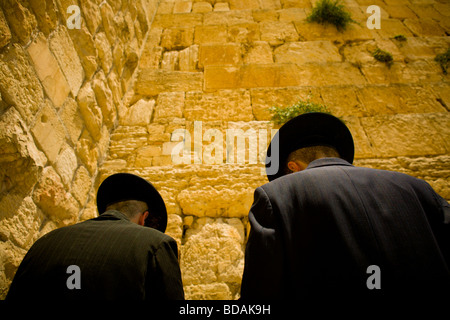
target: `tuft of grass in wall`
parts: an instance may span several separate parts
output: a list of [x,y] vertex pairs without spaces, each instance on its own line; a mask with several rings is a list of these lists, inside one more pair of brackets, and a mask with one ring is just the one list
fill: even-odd
[[305,100],[300,100],[291,106],[287,107],[280,107],[274,106],[267,109],[273,114],[271,119],[275,124],[282,125],[291,119],[299,115],[306,113],[315,112],[319,112],[331,114],[330,110],[324,105],[319,103],[312,102],[309,97]]
[[313,8],[311,14],[307,18],[307,22],[316,22],[322,24],[328,23],[335,25],[339,32],[345,30],[349,23],[357,23],[351,18],[351,14],[346,10],[345,6],[340,3],[340,0],[319,0]]
[[434,60],[439,63],[444,74],[447,74],[447,70],[450,64],[450,48],[448,48],[446,52],[441,54],[438,54],[435,58]]
[[407,41],[407,39],[404,35],[400,34],[395,36],[394,35],[394,39],[398,41],[403,42]]
[[386,51],[377,48],[372,54],[374,58],[378,61],[386,63],[389,67],[391,66],[393,62],[393,58],[392,54]]

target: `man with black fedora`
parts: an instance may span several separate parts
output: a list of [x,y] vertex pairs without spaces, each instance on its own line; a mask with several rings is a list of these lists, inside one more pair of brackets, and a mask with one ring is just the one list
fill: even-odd
[[292,119],[283,125],[275,135],[267,151],[266,170],[269,183],[255,189],[254,201],[249,213],[250,231],[245,254],[245,264],[241,289],[241,299],[299,299],[324,302],[337,300],[351,303],[359,299],[378,298],[386,300],[439,295],[448,297],[450,288],[450,205],[424,181],[401,173],[353,166],[354,146],[352,135],[346,125],[336,117],[323,113],[306,113]]
[[70,226],[54,230],[36,241],[25,256],[16,273],[7,296],[8,301],[26,298],[38,299],[91,300],[145,300],[184,299],[184,295],[178,259],[177,242],[164,233],[167,223],[167,213],[163,199],[153,185],[141,177],[127,173],[117,173],[106,178],[99,187],[97,194],[98,217]]

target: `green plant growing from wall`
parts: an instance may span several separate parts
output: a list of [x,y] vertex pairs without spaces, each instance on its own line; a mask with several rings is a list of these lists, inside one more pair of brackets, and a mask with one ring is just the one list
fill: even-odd
[[309,96],[306,100],[300,100],[291,106],[287,107],[282,107],[274,106],[267,109],[273,114],[271,120],[276,124],[281,125],[285,123],[291,119],[297,116],[305,113],[316,112],[321,112],[331,114],[330,110],[326,106],[322,104],[311,101]]
[[447,70],[450,64],[450,48],[448,48],[446,52],[441,54],[438,54],[435,58],[434,60],[439,63],[444,74],[447,74]]
[[372,54],[374,58],[378,61],[386,63],[389,67],[391,66],[393,62],[393,58],[392,54],[386,51],[377,48]]
[[407,41],[407,39],[404,35],[400,34],[395,36],[394,35],[394,39],[401,42]]
[[351,18],[351,14],[346,10],[345,6],[340,3],[340,0],[319,0],[316,4],[312,10],[311,14],[307,18],[307,22],[316,22],[322,24],[329,23],[335,25],[339,32],[345,30],[349,23],[358,23]]

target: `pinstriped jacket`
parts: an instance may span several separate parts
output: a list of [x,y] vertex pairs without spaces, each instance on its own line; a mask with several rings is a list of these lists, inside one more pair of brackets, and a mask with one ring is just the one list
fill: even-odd
[[[7,296],[7,300],[27,298],[38,299],[66,299],[125,300],[184,299],[184,295],[177,255],[177,245],[174,239],[154,229],[140,226],[132,222],[121,212],[110,210],[96,218],[52,231],[36,241],[24,258],[16,273]],[[79,266],[81,285],[79,289],[68,286],[67,281],[71,275],[66,268],[72,265]]]
[[[448,203],[442,198],[424,181],[401,173],[356,167],[341,159],[333,158],[325,158],[312,161],[305,170],[281,177],[256,189],[253,204],[249,213],[251,228],[245,254],[245,263],[240,298],[305,298],[327,302],[326,297],[339,298],[373,296],[388,296],[441,294],[445,290],[449,295],[450,283],[450,208]],[[380,289],[368,288],[368,267],[373,265],[379,266],[381,284]]]

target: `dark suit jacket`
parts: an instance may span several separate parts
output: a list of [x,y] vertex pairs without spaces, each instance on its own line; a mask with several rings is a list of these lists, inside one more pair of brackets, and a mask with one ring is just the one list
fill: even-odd
[[[177,255],[177,244],[172,238],[154,229],[140,226],[132,222],[124,215],[117,211],[107,211],[99,217],[52,231],[36,241],[27,253],[17,271],[6,299],[16,300],[21,298],[44,299],[130,299],[144,300],[157,299],[183,299],[184,295]],[[66,284],[68,278],[74,275],[73,271],[67,272],[69,265],[77,265],[80,269],[81,289],[69,289]]]
[[[450,215],[449,204],[443,199],[424,181],[401,173],[356,167],[343,160],[335,158],[324,158],[313,161],[304,171],[284,176],[260,187],[255,190],[254,202],[249,213],[251,228],[245,254],[245,265],[241,290],[241,298],[300,298],[321,299],[328,296],[341,298],[405,294],[422,295],[450,289],[450,231],[449,227]],[[373,264],[379,267],[381,289],[369,289],[365,282],[375,273],[367,268]]]

